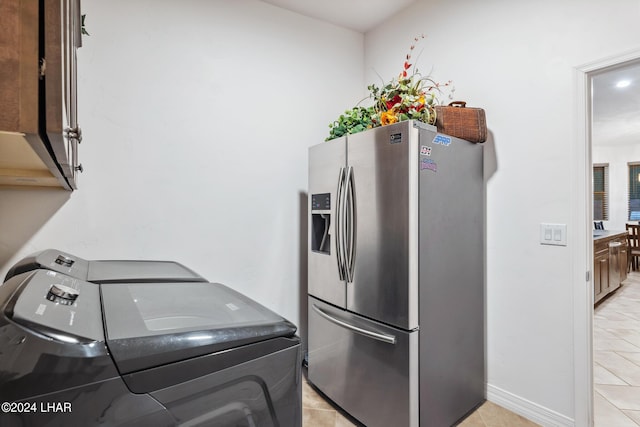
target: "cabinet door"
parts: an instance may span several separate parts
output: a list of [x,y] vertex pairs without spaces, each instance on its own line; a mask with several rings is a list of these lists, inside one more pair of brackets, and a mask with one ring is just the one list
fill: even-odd
[[81,139],[81,133],[77,121],[77,77],[76,50],[81,44],[80,0],[56,0],[44,3],[44,11],[45,33],[44,42],[46,69],[44,77],[45,87],[45,97],[46,131],[52,150],[63,173],[72,187],[76,188],[76,173],[79,169],[77,157],[77,146]]
[[619,260],[620,278],[620,282],[624,282],[627,278],[628,254],[628,246],[625,238],[619,241],[622,245],[620,249]]
[[609,275],[609,263],[608,254],[603,256],[598,260],[601,265],[601,289],[603,294],[606,294],[608,291],[610,286]]
[[609,256],[609,278],[608,287],[607,291],[610,292],[618,288],[621,282],[620,277],[620,246],[618,242],[612,242],[610,249]]
[[0,2],[0,98],[2,102],[0,113],[0,131],[21,134],[31,134],[36,135],[38,131],[38,94],[39,52],[38,29],[39,11],[37,2],[21,2],[14,0]]
[[[594,301],[597,301],[606,295],[608,291],[609,285],[609,259],[608,252],[604,252],[596,256],[594,262],[595,277],[594,284]],[[596,286],[595,281],[599,282],[597,288]]]
[[600,280],[601,274],[601,266],[599,262],[597,255],[594,259],[594,264],[593,269],[594,267],[593,278],[594,302],[598,301],[598,298],[601,293],[601,284]]

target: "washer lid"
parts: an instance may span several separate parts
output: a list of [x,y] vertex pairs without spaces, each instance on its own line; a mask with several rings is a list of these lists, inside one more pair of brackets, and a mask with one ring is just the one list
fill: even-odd
[[28,256],[17,262],[8,272],[4,280],[5,281],[21,273],[38,269],[45,269],[61,273],[74,278],[95,283],[107,283],[114,282],[125,283],[144,282],[148,283],[155,282],[206,282],[206,279],[180,263],[172,261],[142,260],[94,260],[90,261],[56,249],[47,249]]
[[45,269],[64,274],[68,276],[87,281],[88,261],[68,253],[55,249],[47,249],[28,256],[17,262],[8,272],[5,278],[6,281],[18,274],[39,269]]
[[104,313],[107,345],[121,374],[133,372],[266,340],[277,337],[291,337],[296,333],[296,327],[285,319],[245,296],[221,284],[215,283],[148,283],[116,284],[100,285]]
[[171,261],[133,260],[96,260],[94,261],[89,261],[88,268],[87,281],[98,283],[110,283],[120,282],[132,283],[143,282],[147,283],[156,282],[206,282],[206,280],[198,274],[179,263]]

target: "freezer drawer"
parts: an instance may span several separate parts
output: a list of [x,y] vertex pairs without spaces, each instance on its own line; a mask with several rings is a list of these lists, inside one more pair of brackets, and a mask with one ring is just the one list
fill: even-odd
[[392,328],[339,309],[309,296],[309,361],[308,380],[343,409],[368,427],[418,426],[418,331],[409,332]]

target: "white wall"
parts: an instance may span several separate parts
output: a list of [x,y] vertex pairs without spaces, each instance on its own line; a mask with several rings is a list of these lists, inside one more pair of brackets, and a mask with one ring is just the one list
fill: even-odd
[[640,145],[607,146],[603,145],[599,146],[594,144],[592,152],[593,164],[597,163],[608,164],[609,182],[609,220],[604,222],[605,228],[611,230],[625,230],[625,225],[628,221],[628,162],[640,162]]
[[421,0],[365,36],[365,77],[367,82],[378,82],[377,75],[396,76],[414,35],[423,33],[427,36],[415,50],[424,49],[417,65],[440,81],[455,80],[455,97],[486,110],[490,139],[486,144],[487,164],[487,353],[489,398],[511,399],[514,406],[527,407],[542,414],[554,423],[572,425],[574,417],[573,289],[571,265],[574,251],[583,250],[572,243],[578,238],[569,234],[566,248],[539,245],[539,224],[543,222],[568,223],[570,218],[572,148],[577,134],[575,69],[583,64],[640,47],[640,3],[636,0],[616,0],[609,2],[571,0],[524,2],[489,0],[478,2],[459,0]]
[[85,171],[79,178],[80,189],[69,196],[65,192],[0,190],[0,265],[2,276],[13,262],[31,252],[52,246],[89,259],[118,258],[175,259],[210,279],[230,285],[300,325],[301,296],[306,294],[306,253],[301,253],[306,237],[307,147],[322,142],[328,134],[328,123],[361,98],[363,87],[363,35],[298,15],[255,0],[118,1],[83,0],[89,37],[84,37],[84,45],[79,51],[79,121],[84,133],[80,154]]

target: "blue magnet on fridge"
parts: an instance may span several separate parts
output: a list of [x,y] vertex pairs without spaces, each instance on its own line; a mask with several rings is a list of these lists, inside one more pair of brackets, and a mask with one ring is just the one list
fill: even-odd
[[449,146],[451,143],[451,137],[439,134],[436,134],[433,141],[434,144],[439,144],[445,146]]

